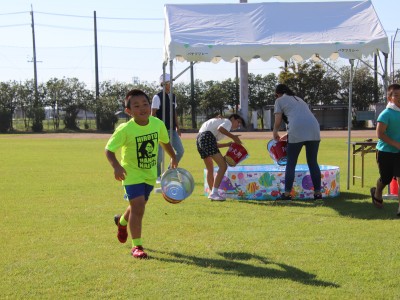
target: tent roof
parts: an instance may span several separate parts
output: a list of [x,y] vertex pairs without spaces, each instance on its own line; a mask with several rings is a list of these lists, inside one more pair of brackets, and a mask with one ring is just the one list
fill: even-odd
[[317,54],[322,57],[355,59],[370,55],[379,51],[389,53],[388,39],[373,6],[370,1],[354,1],[344,2],[335,2],[263,3],[211,4],[165,5],[165,25],[164,60],[195,61],[217,62],[221,60],[228,61],[234,61],[239,57],[247,61],[257,57],[267,62],[272,56],[282,60],[293,58],[299,61],[313,57]]

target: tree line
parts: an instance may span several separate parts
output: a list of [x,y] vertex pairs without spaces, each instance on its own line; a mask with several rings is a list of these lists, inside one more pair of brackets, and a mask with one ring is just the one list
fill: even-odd
[[[52,78],[46,82],[38,84],[38,89],[36,94],[33,80],[0,82],[0,132],[14,132],[13,117],[18,110],[23,120],[25,131],[42,132],[45,118],[45,108],[52,111],[54,130],[79,130],[77,116],[80,111],[95,113],[97,131],[112,131],[118,121],[117,112],[123,111],[123,100],[127,92],[134,88],[142,89],[151,97],[159,91],[161,87],[154,83],[145,82],[137,84],[106,81],[100,83],[99,96],[97,100],[94,91],[88,88],[85,83],[76,78]],[[267,107],[274,105],[275,97],[275,86],[279,83],[285,83],[291,87],[293,91],[311,105],[330,105],[347,104],[348,100],[350,73],[350,67],[346,66],[342,67],[337,70],[309,60],[301,63],[289,61],[286,68],[282,68],[279,74],[271,73],[264,76],[250,73],[248,78],[249,96],[249,108],[258,112],[263,127],[263,110]],[[173,84],[178,103],[177,112],[181,124],[184,117],[190,116],[192,129],[196,129],[201,124],[196,124],[196,115],[204,115],[209,118],[217,114],[222,115],[228,107],[232,112],[238,112],[239,102],[239,89],[237,79],[230,78],[223,81],[204,81],[197,79],[193,84],[180,82]],[[353,87],[352,100],[354,110],[367,110],[373,104],[385,101],[383,87],[376,79],[373,70],[365,65],[357,67],[353,80]],[[394,76],[396,83],[400,78],[400,69]],[[84,122],[86,129],[87,118]]]

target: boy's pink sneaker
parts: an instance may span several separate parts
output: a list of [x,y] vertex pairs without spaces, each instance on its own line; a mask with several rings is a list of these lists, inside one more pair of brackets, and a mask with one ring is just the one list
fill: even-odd
[[136,246],[132,248],[131,252],[133,257],[136,258],[144,259],[147,258],[147,254],[144,251],[143,247],[141,246]]
[[118,214],[114,216],[114,222],[117,227],[119,222],[121,216],[122,215]]
[[117,237],[120,242],[121,243],[125,243],[127,240],[128,234],[127,230],[127,226],[123,226],[119,224],[118,225],[118,230]]
[[122,243],[124,243],[126,242],[128,237],[127,226],[121,226],[119,222],[121,215],[115,215],[114,217],[114,221],[115,223],[118,227],[118,231],[117,236],[118,240]]

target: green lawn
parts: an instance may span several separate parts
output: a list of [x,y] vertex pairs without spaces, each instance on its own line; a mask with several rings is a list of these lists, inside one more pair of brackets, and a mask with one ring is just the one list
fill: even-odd
[[[272,201],[243,201],[231,200],[221,203],[210,202],[203,194],[203,165],[195,148],[195,140],[183,140],[186,152],[180,166],[190,171],[195,178],[196,186],[192,196],[179,204],[169,204],[158,194],[152,193],[146,211],[143,228],[144,245],[151,259],[138,261],[130,256],[130,243],[120,244],[116,238],[116,227],[113,222],[114,214],[123,212],[127,204],[122,199],[122,188],[113,178],[112,170],[104,155],[105,139],[72,139],[20,138],[21,135],[0,135],[0,195],[3,220],[0,229],[1,256],[0,299],[100,299],[255,299],[400,299],[400,257],[398,252],[400,225],[400,219],[396,217],[397,200],[386,201],[384,209],[378,210],[371,203],[369,189],[376,181],[378,173],[373,153],[366,156],[365,187],[361,188],[359,180],[347,190],[347,139],[324,139],[321,143],[319,159],[320,164],[339,166],[341,171],[341,196],[314,203],[308,202],[276,203]],[[265,146],[271,134],[266,133],[266,140],[244,140],[251,156],[243,164],[259,164],[272,163]],[[298,163],[305,163],[304,152]]]

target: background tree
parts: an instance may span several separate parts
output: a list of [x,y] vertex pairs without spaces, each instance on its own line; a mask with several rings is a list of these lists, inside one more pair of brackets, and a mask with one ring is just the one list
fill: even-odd
[[[78,130],[77,116],[82,109],[85,113],[85,128],[89,128],[87,111],[98,112],[98,106],[105,107],[99,110],[99,115],[103,110],[105,115],[100,118],[106,123],[101,126],[102,130],[112,130],[115,124],[115,113],[120,112],[124,109],[123,100],[127,92],[133,88],[138,88],[146,92],[150,98],[162,89],[158,84],[145,82],[137,84],[107,81],[101,83],[100,92],[100,100],[95,103],[94,92],[76,78],[52,78],[45,83],[39,84],[37,98],[35,98],[33,80],[28,80],[22,83],[8,82],[0,83],[0,109],[2,114],[0,121],[4,122],[3,128],[12,128],[13,124],[8,115],[10,111],[19,118],[23,120],[25,130],[41,131],[43,127],[42,121],[45,117],[45,107],[51,107],[55,130],[59,130],[60,120],[64,120],[65,128],[72,130]],[[338,103],[339,95],[343,95],[344,102],[348,102],[348,91],[349,67],[343,67],[339,69],[340,76],[329,67],[323,64],[310,60],[299,63],[290,60],[287,68],[282,70],[278,77],[272,73],[265,76],[249,74],[249,107],[258,111],[258,115],[264,127],[263,110],[266,105],[273,105],[275,100],[274,91],[277,81],[288,84],[295,92],[311,105],[330,105]],[[191,84],[179,83],[173,85],[178,101],[178,116],[182,125],[185,117],[191,115],[191,128],[197,128],[198,115],[203,114],[205,118],[213,117],[217,114],[223,114],[228,107],[236,113],[239,102],[235,80],[229,78],[221,82],[195,80],[193,87],[193,96]],[[383,86],[378,84],[379,94],[377,99],[372,70],[363,65],[356,68],[353,84],[353,104],[354,110],[367,110],[376,100],[383,98]],[[394,76],[395,82],[400,82],[400,70],[396,70]]]
[[63,97],[60,101],[64,112],[65,112],[64,119],[65,128],[72,130],[79,130],[79,127],[77,123],[77,116],[80,110],[84,108],[84,103],[87,98],[89,98],[89,92],[86,88],[86,84],[84,82],[80,82],[77,78],[64,78],[65,90],[63,94]]
[[204,91],[204,83],[200,80],[195,80],[193,87],[194,91],[193,98],[191,96],[189,101],[191,117],[192,128],[195,129],[197,128],[197,114],[199,113],[197,110],[200,105],[200,103],[202,99]]
[[16,86],[15,82],[9,82],[5,83],[0,81],[0,132],[7,132],[13,130],[12,123],[13,116],[16,106]]
[[66,98],[65,92],[66,90],[66,83],[64,79],[51,78],[51,79],[47,81],[46,86],[47,93],[46,94],[46,105],[50,107],[52,112],[51,114],[53,119],[53,125],[55,130],[59,130],[60,120],[60,103],[59,105],[60,100]]
[[[99,115],[99,129],[104,130],[112,130],[114,127],[110,128],[110,124],[113,124],[113,118],[109,113],[110,108],[115,108],[113,113],[114,115],[124,111],[124,100],[126,95],[129,90],[133,89],[133,85],[119,82],[106,81],[100,82],[99,95],[99,99],[98,103],[94,103],[95,105],[91,108],[95,107],[97,109],[95,110]],[[107,100],[113,102],[108,104],[104,102]],[[102,119],[106,124],[100,124]],[[102,115],[104,111],[106,115]],[[126,117],[129,119],[129,116]]]
[[85,117],[84,126],[85,129],[89,129],[90,128],[90,124],[88,118],[88,113],[90,112],[94,112],[95,110],[91,109],[96,107],[95,104],[95,92],[90,90],[86,89],[82,103],[82,108],[84,112]]
[[45,97],[46,91],[44,83],[40,83],[37,87],[37,93],[34,92],[34,86],[32,90],[33,92],[32,102],[30,108],[29,106],[29,111],[28,116],[31,120],[32,124],[31,128],[33,132],[42,132],[43,130],[43,121],[45,118],[45,108],[44,110],[45,102]]
[[228,99],[227,103],[225,104],[227,105],[231,108],[233,113],[237,113],[238,112],[239,100],[237,90],[236,82],[230,78],[226,80],[224,80],[221,84],[221,88],[226,91]]
[[400,69],[399,69],[395,71],[394,74],[394,81],[389,84],[395,83],[400,84]]
[[140,83],[136,85],[133,86],[129,85],[130,89],[135,88],[135,89],[139,89],[143,91],[149,96],[150,100],[152,99],[154,95],[155,95],[162,90],[162,87],[153,82],[154,83],[150,83],[144,82],[146,83]]
[[217,115],[223,115],[225,110],[229,101],[229,95],[227,91],[223,89],[223,87],[221,83],[213,81],[208,81],[204,83],[204,90],[201,102],[200,103],[202,109],[206,114],[208,119]]
[[321,81],[320,86],[320,93],[318,96],[320,100],[318,104],[323,105],[334,105],[341,102],[342,101],[342,97],[340,94],[340,79],[337,74],[338,73],[333,72],[330,70],[326,70],[325,74]]
[[31,122],[31,119],[29,118],[30,112],[31,104],[33,101],[34,94],[33,91],[33,80],[27,80],[23,83],[19,83],[17,87],[16,102],[17,109],[19,109],[24,123],[24,126],[25,130],[29,130]]
[[264,116],[263,112],[264,108],[268,105],[273,105],[275,100],[275,89],[277,82],[277,77],[273,72],[265,76],[259,75],[255,75],[251,73],[249,75],[249,105],[253,110],[257,111],[257,115],[261,120],[261,128],[264,128]]
[[[353,81],[352,106],[354,110],[368,110],[371,104],[375,104],[374,95],[374,79],[372,71],[369,67],[363,65],[355,69]],[[348,100],[349,89],[350,67],[346,66],[341,69],[344,79],[341,83],[341,92],[345,94]],[[382,90],[377,97],[381,98],[383,94]]]
[[117,122],[118,122],[118,118],[116,112],[118,112],[121,108],[121,100],[114,96],[102,96],[98,98],[99,112],[99,124],[100,128],[98,128],[99,130],[106,131],[110,131],[114,129]]
[[314,62],[310,60],[301,63],[297,63],[292,60],[288,64],[288,69],[282,71],[279,75],[279,81],[288,85],[298,96],[303,98],[309,105],[328,104],[337,98],[336,94],[340,89],[340,83],[333,73],[328,73],[322,64]]
[[174,85],[174,93],[176,97],[177,102],[177,106],[176,111],[179,121],[179,122],[182,126],[184,123],[184,119],[185,111],[186,113],[190,111],[190,105],[191,89],[190,84],[180,83],[178,83]]

